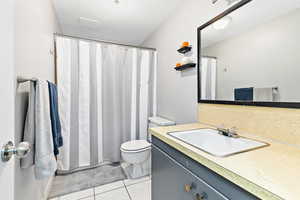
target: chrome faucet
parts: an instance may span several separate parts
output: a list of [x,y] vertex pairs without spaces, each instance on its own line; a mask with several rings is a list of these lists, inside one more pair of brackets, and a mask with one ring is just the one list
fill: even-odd
[[225,128],[225,126],[223,125],[219,126],[221,127],[217,127],[218,133],[221,135],[234,138],[239,138],[239,135],[237,133],[237,128],[235,127],[229,128]]

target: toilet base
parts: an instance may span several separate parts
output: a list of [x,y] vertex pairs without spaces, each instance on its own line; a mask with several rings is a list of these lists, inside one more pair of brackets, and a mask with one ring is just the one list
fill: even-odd
[[145,176],[149,176],[151,172],[151,159],[148,159],[148,160],[141,164],[130,164],[125,162],[121,164],[121,166],[123,169],[126,175],[129,179],[136,179],[141,178]]

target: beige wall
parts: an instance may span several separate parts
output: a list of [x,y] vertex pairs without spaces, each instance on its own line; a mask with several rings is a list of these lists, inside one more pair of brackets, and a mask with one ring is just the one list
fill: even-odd
[[199,122],[206,124],[217,126],[223,125],[228,128],[233,127],[237,127],[238,132],[245,134],[259,136],[277,141],[282,143],[296,146],[300,148],[300,109],[277,108],[267,107],[244,106],[232,105],[208,104],[198,104],[198,118]]
[[[16,76],[37,77],[46,80],[54,81],[54,58],[51,52],[54,48],[53,41],[53,33],[60,31],[51,0],[17,0],[15,9],[16,13],[15,20],[15,56]],[[15,200],[41,200],[48,186],[49,180],[39,181],[36,180],[33,172],[33,167],[28,169],[20,169],[19,160],[16,160],[15,189]],[[15,127],[16,131],[16,144],[20,142],[22,136],[27,104],[27,91],[26,84],[21,84],[17,89],[16,100],[15,119],[16,123]]]
[[193,54],[192,58],[196,61],[197,43],[197,27],[208,21],[213,17],[222,12],[225,7],[225,1],[215,5],[211,5],[211,1],[201,0],[189,0],[184,2],[173,13],[166,22],[161,25],[158,30],[151,35],[144,43],[143,45],[157,48],[158,52],[158,60],[157,85],[158,89],[157,93],[158,99],[158,114],[162,116],[173,120],[179,123],[188,123],[197,121],[197,74],[196,68],[185,72],[178,72],[174,70],[176,62],[181,61],[182,57],[177,51],[177,50],[183,41],[189,41],[193,47]]

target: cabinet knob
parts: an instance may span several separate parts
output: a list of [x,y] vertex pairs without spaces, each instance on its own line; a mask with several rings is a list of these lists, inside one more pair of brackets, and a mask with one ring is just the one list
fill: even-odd
[[185,184],[184,188],[185,192],[191,192],[191,191],[193,188],[193,184]]
[[198,192],[196,195],[196,200],[203,200],[207,199],[208,195],[207,197],[207,194],[204,192],[200,194]]

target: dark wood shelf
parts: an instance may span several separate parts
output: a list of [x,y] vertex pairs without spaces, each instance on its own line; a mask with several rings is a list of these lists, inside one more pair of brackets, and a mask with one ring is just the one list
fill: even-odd
[[187,47],[183,47],[177,50],[179,53],[184,54],[190,51],[191,51],[192,47],[190,46],[185,46]]
[[182,71],[189,68],[193,68],[196,67],[196,63],[191,63],[187,64],[181,66],[173,68],[178,71]]

